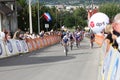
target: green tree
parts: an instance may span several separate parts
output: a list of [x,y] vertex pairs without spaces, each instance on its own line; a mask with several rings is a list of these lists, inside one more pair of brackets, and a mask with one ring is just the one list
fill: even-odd
[[[45,4],[40,4],[40,9],[39,7],[40,11],[39,9],[40,13],[39,15],[40,17],[40,29],[43,30],[47,30],[45,28],[45,24],[48,23],[49,23],[50,27],[49,29],[51,30],[53,27],[55,23],[55,15],[54,17],[55,13],[54,11],[56,10],[54,8],[50,8],[43,5]],[[28,3],[24,0],[18,0],[17,3],[17,4],[21,6],[20,12],[19,10],[18,13],[19,16],[18,17],[18,27],[24,31],[26,28],[28,31],[29,27],[29,10]],[[38,5],[36,4],[39,4],[35,2],[33,3],[32,3],[31,7],[32,11],[31,9],[32,13],[32,27],[33,25],[32,29],[33,27],[33,32],[38,33]],[[51,14],[52,20],[51,22],[47,22],[43,16],[43,15],[45,12],[49,12]]]
[[[45,6],[45,5],[40,3],[39,13],[40,19],[40,30],[46,30],[45,28],[45,24],[49,24],[49,30],[53,29],[57,29],[61,27],[62,25],[66,25],[68,27],[72,28],[74,26],[78,26],[78,25],[82,28],[87,25],[86,18],[87,20],[87,13],[85,8],[78,8],[75,10],[71,12],[67,11],[59,11],[54,7],[50,8]],[[19,12],[18,10],[18,25],[20,29],[24,30],[25,28],[28,29],[29,27],[29,10],[28,3],[24,0],[18,0],[18,4],[20,4],[22,8]],[[37,11],[38,9],[37,4],[35,1],[32,5],[32,20],[33,32],[38,33],[38,15]],[[43,15],[45,12],[49,12],[52,18],[53,19],[49,22],[47,22],[43,16]]]
[[106,3],[99,6],[99,12],[102,12],[106,14],[106,16],[107,14],[110,19],[111,20],[113,20],[113,18],[116,14],[120,12],[120,5],[116,3]]
[[24,31],[24,30],[29,28],[29,17],[28,10],[28,6],[25,0],[17,0],[18,10],[18,28],[19,28]]
[[73,27],[75,24],[75,19],[73,15],[69,14],[68,13],[64,19],[64,22],[65,26],[69,28],[73,28]]
[[87,18],[87,12],[85,8],[80,7],[76,9],[73,14],[75,18],[75,26],[79,26],[81,28],[85,28],[83,27],[87,26],[87,20],[86,22]]

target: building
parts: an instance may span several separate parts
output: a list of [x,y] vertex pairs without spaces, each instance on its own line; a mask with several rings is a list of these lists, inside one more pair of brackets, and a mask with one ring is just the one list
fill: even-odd
[[2,28],[4,28],[11,31],[13,34],[15,32],[18,27],[17,22],[17,9],[16,0],[0,0],[0,30],[1,32]]

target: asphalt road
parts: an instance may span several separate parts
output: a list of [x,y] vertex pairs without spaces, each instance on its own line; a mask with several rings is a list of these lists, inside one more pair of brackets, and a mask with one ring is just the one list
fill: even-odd
[[80,48],[78,48],[75,46],[74,45],[72,52],[70,49],[67,57],[65,54],[63,50],[63,47],[59,44],[55,45],[42,49],[29,53],[22,55],[12,57],[0,60],[0,80],[98,80],[99,72],[99,65],[100,49],[96,44],[92,50],[89,46],[89,39],[85,38],[81,43],[81,44]]

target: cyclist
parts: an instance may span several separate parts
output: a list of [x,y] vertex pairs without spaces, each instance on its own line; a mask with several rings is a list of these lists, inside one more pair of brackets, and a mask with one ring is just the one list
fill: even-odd
[[76,45],[78,49],[80,46],[80,39],[81,35],[80,37],[80,32],[77,32],[75,35]]
[[67,57],[68,48],[69,42],[70,41],[69,37],[69,33],[65,33],[67,34],[62,38],[62,44],[64,47],[64,51],[66,54]]
[[69,35],[70,41],[70,45],[71,51],[73,47],[74,37],[73,33],[70,33]]
[[61,39],[60,43],[62,44],[62,40],[65,35],[66,35],[66,31],[62,30],[61,33]]
[[95,41],[95,37],[94,33],[91,33],[90,36],[90,47],[93,48],[93,42]]

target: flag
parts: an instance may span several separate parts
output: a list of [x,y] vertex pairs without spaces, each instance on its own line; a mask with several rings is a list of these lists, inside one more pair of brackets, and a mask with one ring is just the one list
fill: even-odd
[[52,20],[50,14],[48,12],[43,14],[44,17],[48,22]]

